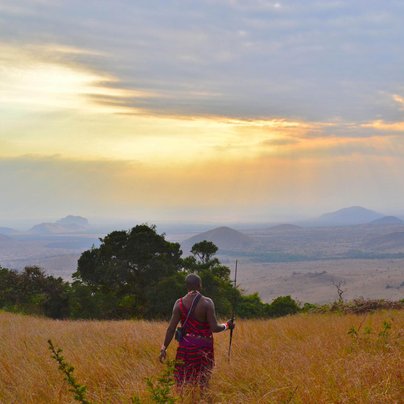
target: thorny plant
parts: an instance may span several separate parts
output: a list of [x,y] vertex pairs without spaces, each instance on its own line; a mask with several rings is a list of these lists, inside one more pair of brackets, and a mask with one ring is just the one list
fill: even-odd
[[52,352],[51,357],[57,362],[59,366],[59,370],[63,373],[66,381],[71,386],[69,390],[74,394],[74,399],[79,402],[83,404],[92,404],[86,398],[87,387],[77,382],[76,378],[74,376],[74,367],[69,364],[65,360],[64,356],[62,355],[63,349],[55,347],[50,339],[48,340],[49,350]]
[[[166,367],[163,372],[159,375],[155,381],[151,378],[147,378],[146,381],[148,389],[151,395],[151,400],[156,403],[167,404],[173,404],[178,400],[172,393],[172,388],[175,383],[174,378],[175,360],[169,361],[166,362]],[[74,367],[67,362],[62,354],[63,350],[55,347],[50,339],[48,341],[49,350],[51,351],[51,356],[58,364],[59,369],[64,375],[65,379],[70,386],[69,390],[74,394],[74,399],[83,404],[93,404],[88,400],[86,399],[87,387],[79,383],[74,376]],[[131,398],[132,404],[140,404],[141,402],[140,398],[136,395]]]
[[[177,397],[172,394],[172,388],[175,383],[174,378],[175,360],[166,360],[166,366],[163,372],[159,375],[155,381],[150,377],[146,379],[148,390],[151,395],[151,400],[156,403],[165,404],[173,404],[177,401]],[[140,398],[136,395],[131,398],[132,404],[141,404]]]
[[172,395],[172,388],[175,383],[174,378],[175,360],[168,360],[166,363],[166,369],[158,376],[156,381],[154,382],[151,378],[147,378],[146,382],[147,382],[148,389],[154,402],[159,403],[173,404],[177,401],[176,397]]

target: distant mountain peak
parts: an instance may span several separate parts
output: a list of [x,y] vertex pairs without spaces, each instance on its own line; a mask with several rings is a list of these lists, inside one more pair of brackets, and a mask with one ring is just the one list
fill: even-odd
[[55,223],[41,223],[32,227],[29,231],[30,233],[41,234],[46,234],[63,233],[64,231],[64,227]]
[[355,205],[357,206],[353,206],[339,209],[339,210],[333,212],[327,213],[324,215],[343,214],[351,213],[360,214],[374,214],[382,216],[381,214],[375,211],[359,206]]
[[7,235],[5,236],[17,234],[18,232],[17,230],[7,227],[0,227],[0,234],[3,235]]
[[365,224],[378,219],[382,218],[384,215],[372,210],[359,206],[350,206],[352,207],[343,208],[333,212],[323,214],[315,221],[319,224],[326,225],[344,225]]
[[182,243],[185,254],[189,251],[193,244],[200,242],[204,240],[210,241],[217,245],[220,253],[220,250],[230,250],[234,249],[236,250],[251,244],[252,242],[249,236],[236,230],[226,226],[222,226],[196,235],[190,238],[183,241]]
[[81,216],[69,215],[66,216],[56,221],[57,224],[66,225],[73,225],[88,226],[89,223],[87,219]]
[[85,230],[88,228],[89,224],[88,220],[85,217],[69,215],[60,219],[53,223],[41,223],[32,227],[30,230],[31,233],[42,234],[56,234],[80,232]]

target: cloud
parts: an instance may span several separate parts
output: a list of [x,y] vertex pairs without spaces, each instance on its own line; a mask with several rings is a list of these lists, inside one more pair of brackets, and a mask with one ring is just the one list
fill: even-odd
[[300,142],[298,139],[290,138],[281,138],[279,139],[272,139],[263,141],[262,144],[264,146],[282,146],[295,145],[299,143]]
[[394,101],[399,104],[401,110],[403,110],[404,108],[404,97],[400,96],[401,95],[394,94],[393,97]]
[[67,209],[70,205],[91,212],[96,209],[107,213],[109,208],[130,215],[137,213],[176,212],[198,210],[227,212],[234,202],[234,212],[247,212],[249,204],[256,212],[280,208],[284,205],[332,200],[343,202],[351,192],[357,199],[369,199],[381,204],[382,197],[402,202],[400,171],[403,167],[402,70],[404,59],[402,47],[404,4],[399,2],[351,1],[238,0],[189,2],[161,1],[77,1],[23,0],[19,1],[3,0],[0,6],[0,105],[2,117],[0,137],[1,187],[10,191],[1,204],[2,211],[18,215],[27,208],[26,194],[45,212]]
[[138,111],[135,107],[128,107],[129,99],[143,98],[152,96],[144,91],[119,87],[119,80],[102,72],[93,71],[86,66],[72,59],[78,55],[98,55],[98,53],[84,49],[62,46],[33,46],[29,48],[16,49],[14,46],[0,45],[0,66],[1,70],[0,93],[0,103],[9,108],[13,108],[17,105],[30,111],[48,111],[60,109],[99,112],[129,112],[134,113]]
[[395,122],[386,122],[381,120],[377,120],[369,123],[364,124],[361,126],[367,130],[372,129],[374,129],[373,133],[378,131],[378,133],[382,132],[388,135],[396,135],[398,131],[399,132],[403,132],[401,133],[404,134],[404,123],[403,121]]
[[173,162],[204,161],[214,158],[229,159],[252,158],[262,153],[262,145],[266,144],[267,151],[271,141],[273,146],[282,143],[286,147],[286,138],[290,148],[294,145],[290,138],[309,142],[314,133],[321,132],[324,124],[276,118],[272,119],[237,119],[213,116],[201,117],[144,115],[144,113],[119,115],[115,114],[101,114],[97,112],[103,102],[109,107],[121,108],[121,98],[102,95],[90,95],[90,102],[97,103],[96,114],[83,111],[62,111],[26,117],[23,121],[17,120],[13,114],[5,116],[3,122],[4,134],[0,133],[0,140],[6,141],[5,146],[0,152],[0,156],[13,156],[27,153],[36,154],[59,154],[66,158],[85,159],[98,159],[137,160],[159,165]]
[[81,60],[96,71],[115,77],[129,91],[138,90],[159,95],[138,99],[129,97],[123,100],[127,108],[139,108],[171,115],[211,115],[254,118],[280,116],[290,119],[297,118],[309,121],[327,121],[339,118],[348,121],[391,120],[400,117],[391,104],[388,94],[401,85],[402,77],[400,67],[404,63],[400,42],[403,31],[400,16],[404,10],[402,3],[354,2],[344,1],[322,2],[313,0],[302,3],[290,0],[278,1],[207,1],[178,4],[174,2],[132,2],[124,0],[115,3],[90,1],[84,3],[76,1],[37,4],[28,0],[24,0],[21,7],[36,13],[34,18],[5,13],[0,26],[0,38],[19,47],[25,43],[37,44],[56,43],[62,46],[86,49],[106,57],[81,54]]

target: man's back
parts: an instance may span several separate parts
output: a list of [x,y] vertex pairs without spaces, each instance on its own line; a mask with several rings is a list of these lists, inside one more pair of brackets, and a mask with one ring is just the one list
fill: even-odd
[[[211,299],[201,295],[201,297],[195,308],[194,307],[193,317],[200,322],[208,322],[208,312],[212,305]],[[188,312],[196,295],[197,294],[186,294],[182,299],[183,305]]]
[[[210,331],[214,333],[220,332],[225,330],[226,328],[224,324],[219,324],[216,319],[215,308],[213,301],[209,298],[202,295],[201,294],[201,298],[196,306],[194,310],[193,317],[196,320],[201,323],[205,323],[209,324]],[[182,299],[182,303],[187,313],[190,308],[194,299],[199,292],[193,291],[185,295]],[[178,319],[182,318],[183,309],[181,307],[180,302],[180,298],[176,303],[174,309],[174,314]]]

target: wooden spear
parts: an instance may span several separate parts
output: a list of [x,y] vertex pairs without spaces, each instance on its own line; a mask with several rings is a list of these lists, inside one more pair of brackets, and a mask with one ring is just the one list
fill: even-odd
[[[235,290],[234,293],[233,301],[232,314],[231,320],[234,322],[235,318],[235,310],[237,295],[236,297],[237,281],[237,276],[238,262],[236,259],[235,268],[235,275],[233,283],[234,283],[233,286]],[[231,329],[230,332],[229,342],[228,355],[228,360],[230,363],[231,351],[232,342],[233,334],[233,329]]]

